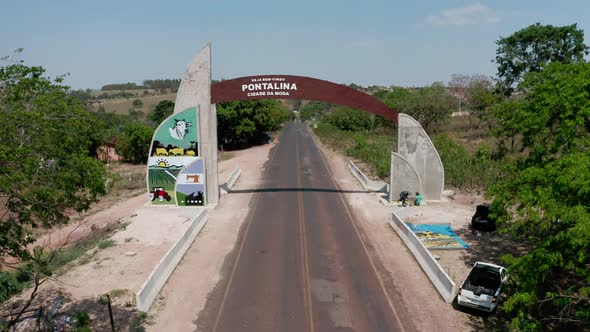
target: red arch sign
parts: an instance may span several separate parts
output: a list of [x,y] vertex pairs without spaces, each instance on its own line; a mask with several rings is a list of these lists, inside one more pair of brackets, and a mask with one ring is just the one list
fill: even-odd
[[375,97],[345,86],[327,81],[308,77],[285,75],[261,75],[236,78],[211,85],[211,103],[217,103],[241,100],[264,99],[296,99],[320,101],[347,106],[375,114],[397,123],[397,113]]

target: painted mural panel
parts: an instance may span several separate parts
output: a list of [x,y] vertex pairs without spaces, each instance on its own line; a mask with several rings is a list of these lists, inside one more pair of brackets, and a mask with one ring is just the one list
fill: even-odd
[[177,204],[175,189],[178,176],[183,168],[198,159],[199,154],[198,129],[198,108],[191,108],[184,111],[174,114],[168,118],[159,126],[154,135],[148,161],[148,169],[147,180],[149,196],[153,205],[173,205]]
[[150,157],[179,157],[186,156],[199,157],[198,140],[198,131],[197,108],[191,108],[176,114],[174,114],[165,120],[157,129],[153,138]]
[[205,172],[204,159],[197,159],[187,166],[183,168],[177,178],[176,185],[176,201],[179,206],[205,206]]

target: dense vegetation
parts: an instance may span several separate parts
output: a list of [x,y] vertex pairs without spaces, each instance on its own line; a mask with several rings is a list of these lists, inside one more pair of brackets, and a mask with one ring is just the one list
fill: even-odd
[[[454,75],[446,88],[438,82],[429,87],[409,89],[399,88],[377,91],[372,94],[393,108],[416,118],[431,135],[445,166],[445,185],[464,190],[484,190],[493,201],[492,211],[499,224],[499,230],[512,236],[514,241],[525,241],[532,244],[530,252],[520,256],[504,255],[503,262],[509,266],[510,277],[500,315],[508,320],[504,329],[531,331],[549,330],[580,331],[590,328],[590,171],[590,64],[583,59],[589,48],[583,42],[583,32],[574,25],[563,27],[535,24],[499,40],[497,54],[498,73],[495,81],[480,75]],[[387,122],[375,121],[357,111],[313,102],[305,105],[300,109],[302,119],[312,120],[315,131],[324,142],[368,163],[378,176],[385,177],[388,173],[389,151],[395,150],[395,139],[386,140],[380,133],[388,130]],[[469,123],[466,133],[480,140],[479,144],[458,144],[449,124],[451,111],[467,111]]]
[[180,79],[156,79],[154,80],[144,80],[143,83],[144,87],[148,89],[161,90],[169,90],[175,93],[178,89],[181,81]]
[[218,143],[224,148],[239,148],[254,144],[264,143],[269,138],[268,133],[279,128],[282,123],[289,119],[290,115],[282,104],[276,100],[246,100],[217,104],[218,130]]
[[[44,69],[40,67],[29,67],[17,62],[0,68],[0,165],[0,254],[2,258],[2,270],[10,268],[18,272],[14,277],[4,272],[0,275],[0,296],[5,299],[21,289],[12,281],[25,278],[37,287],[51,276],[52,272],[49,266],[55,255],[47,252],[46,248],[37,247],[32,251],[27,248],[35,240],[31,233],[34,228],[47,227],[65,223],[69,220],[68,213],[86,211],[105,191],[106,170],[103,164],[91,155],[90,150],[97,135],[96,128],[97,122],[78,100],[67,95],[67,87],[61,85],[61,78],[53,80],[43,77]],[[36,296],[35,290],[20,308],[15,318],[7,324],[13,324]]]
[[138,87],[136,83],[123,83],[119,84],[108,84],[101,87],[101,91],[124,90],[132,90],[143,89],[144,87],[139,86]]

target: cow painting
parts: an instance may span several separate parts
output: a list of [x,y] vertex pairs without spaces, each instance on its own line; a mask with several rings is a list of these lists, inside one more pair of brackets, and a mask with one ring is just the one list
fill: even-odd
[[192,122],[187,122],[184,120],[179,120],[175,119],[175,123],[173,127],[169,128],[169,132],[171,137],[175,139],[182,140],[184,139],[184,136],[189,132],[188,128],[192,126]]

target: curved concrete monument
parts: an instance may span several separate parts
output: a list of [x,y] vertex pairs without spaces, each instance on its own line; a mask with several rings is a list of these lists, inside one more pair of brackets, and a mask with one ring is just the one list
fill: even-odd
[[[427,134],[418,122],[407,114],[400,114],[398,116],[398,153],[416,173],[419,179],[420,187],[419,191],[423,196],[425,200],[441,200],[444,183],[444,170],[442,162],[435,147]],[[415,182],[412,177],[406,178],[402,177],[394,173],[391,182],[391,191],[394,195],[404,190],[412,192],[409,187],[414,186]],[[392,155],[392,170],[395,170],[394,159]]]
[[390,180],[391,178],[390,191],[390,202],[393,200],[397,200],[399,192],[407,191],[413,194],[422,190],[422,185],[420,181],[420,178],[414,167],[410,164],[406,158],[398,153],[392,151],[391,157]]

